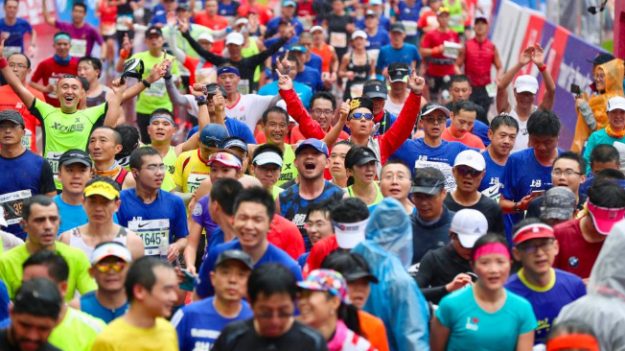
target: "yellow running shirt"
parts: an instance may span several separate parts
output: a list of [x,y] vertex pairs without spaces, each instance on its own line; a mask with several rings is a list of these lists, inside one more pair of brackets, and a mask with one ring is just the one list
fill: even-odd
[[135,327],[127,322],[123,316],[112,321],[96,339],[92,349],[94,351],[166,351],[179,351],[177,335],[175,329],[169,322],[162,318],[158,318],[154,327],[148,329]]

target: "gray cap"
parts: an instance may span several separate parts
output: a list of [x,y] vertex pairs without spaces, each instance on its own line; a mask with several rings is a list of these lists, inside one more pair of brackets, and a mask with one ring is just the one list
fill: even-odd
[[250,256],[246,253],[240,250],[227,250],[220,253],[215,263],[215,268],[223,264],[228,261],[238,261],[251,270],[254,268],[253,262]]
[[550,189],[545,193],[540,209],[541,210],[540,219],[545,220],[567,220],[572,217],[577,205],[576,195],[568,187],[558,186]]
[[5,121],[9,121],[15,124],[20,125],[23,129],[25,125],[25,124],[23,119],[21,115],[18,111],[12,110],[2,110],[4,111],[0,111],[0,122]]
[[435,195],[439,193],[443,190],[445,186],[445,182],[446,178],[440,170],[432,167],[425,167],[423,168],[417,168],[414,175],[411,188],[410,193],[420,193],[430,195]]

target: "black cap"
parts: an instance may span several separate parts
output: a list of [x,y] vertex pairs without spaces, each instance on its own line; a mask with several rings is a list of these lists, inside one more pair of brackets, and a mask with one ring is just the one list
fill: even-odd
[[363,147],[353,146],[347,153],[345,159],[345,167],[349,169],[353,168],[353,166],[359,166],[364,165],[372,161],[378,161],[378,160],[373,150],[367,147]]
[[33,278],[22,283],[21,287],[17,290],[13,305],[13,312],[17,314],[31,314],[36,316],[49,317],[53,319],[57,319],[60,313],[63,302],[63,298],[57,285],[49,279],[41,278]]
[[615,59],[615,58],[612,54],[606,53],[600,53],[592,60],[587,60],[590,62],[595,66],[600,65],[606,63]]
[[152,35],[157,35],[162,37],[163,36],[162,31],[159,27],[155,26],[151,26],[146,30],[145,35],[146,39]]
[[0,122],[5,121],[9,121],[19,125],[23,127],[24,129],[25,124],[23,118],[19,112],[14,110],[2,110],[4,111],[0,111]]
[[420,193],[430,195],[434,195],[439,193],[444,188],[446,179],[442,172],[436,168],[430,167],[425,167],[423,168],[416,168],[412,183],[411,193]]
[[373,103],[371,99],[366,96],[362,96],[362,97],[355,98],[350,101],[350,113],[359,108],[366,108],[370,110],[371,111],[373,111]]
[[227,94],[224,88],[218,84],[216,83],[211,83],[206,85],[207,93],[207,95],[216,95],[216,94],[218,90],[221,91],[222,96],[224,96],[224,98]]
[[189,4],[185,2],[182,2],[178,4],[176,10],[177,12],[182,11],[188,11],[190,10],[190,6]]
[[403,63],[396,62],[391,64],[388,67],[388,72],[390,80],[390,82],[394,82],[403,81],[405,82],[405,78],[409,75],[410,71],[410,67],[407,64]]
[[88,167],[92,167],[92,162],[90,156],[84,151],[77,149],[72,149],[65,152],[60,156],[59,161],[59,167],[64,165],[68,165],[78,163],[82,164]]
[[375,98],[379,98],[386,99],[388,94],[388,91],[385,83],[379,80],[369,80],[364,83],[363,88],[363,95],[371,99]]
[[328,255],[323,261],[320,268],[331,269],[337,271],[344,277],[347,282],[352,282],[364,278],[373,283],[378,283],[378,279],[371,273],[369,266],[365,260],[359,254],[351,253],[347,251],[337,250]]
[[446,117],[450,117],[450,110],[446,107],[442,105],[436,103],[430,102],[423,106],[421,110],[420,117],[424,117],[437,110],[441,110],[445,113]]
[[234,260],[238,261],[242,263],[252,271],[254,267],[251,257],[246,253],[240,250],[227,250],[221,253],[220,253],[215,263],[215,267],[217,267],[225,262],[230,260]]
[[406,32],[405,28],[403,24],[399,22],[393,23],[390,29],[390,32],[395,32],[393,31],[400,32],[401,32],[405,34]]

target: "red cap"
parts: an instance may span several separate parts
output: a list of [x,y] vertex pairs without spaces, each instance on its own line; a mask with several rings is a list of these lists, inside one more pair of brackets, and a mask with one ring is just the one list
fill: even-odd
[[588,201],[587,206],[588,211],[593,221],[596,230],[600,233],[604,235],[608,235],[614,225],[625,217],[625,208],[612,208],[600,207],[595,205]]
[[554,232],[552,227],[546,224],[538,223],[532,223],[534,224],[529,224],[520,228],[514,233],[513,238],[513,242],[515,246],[523,242],[534,239],[543,238],[555,238]]

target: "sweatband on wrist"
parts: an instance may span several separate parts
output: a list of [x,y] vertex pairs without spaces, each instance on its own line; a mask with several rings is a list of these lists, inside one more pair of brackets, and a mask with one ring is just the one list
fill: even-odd
[[538,67],[539,72],[544,72],[546,69],[547,68],[545,64],[542,64],[544,65]]

